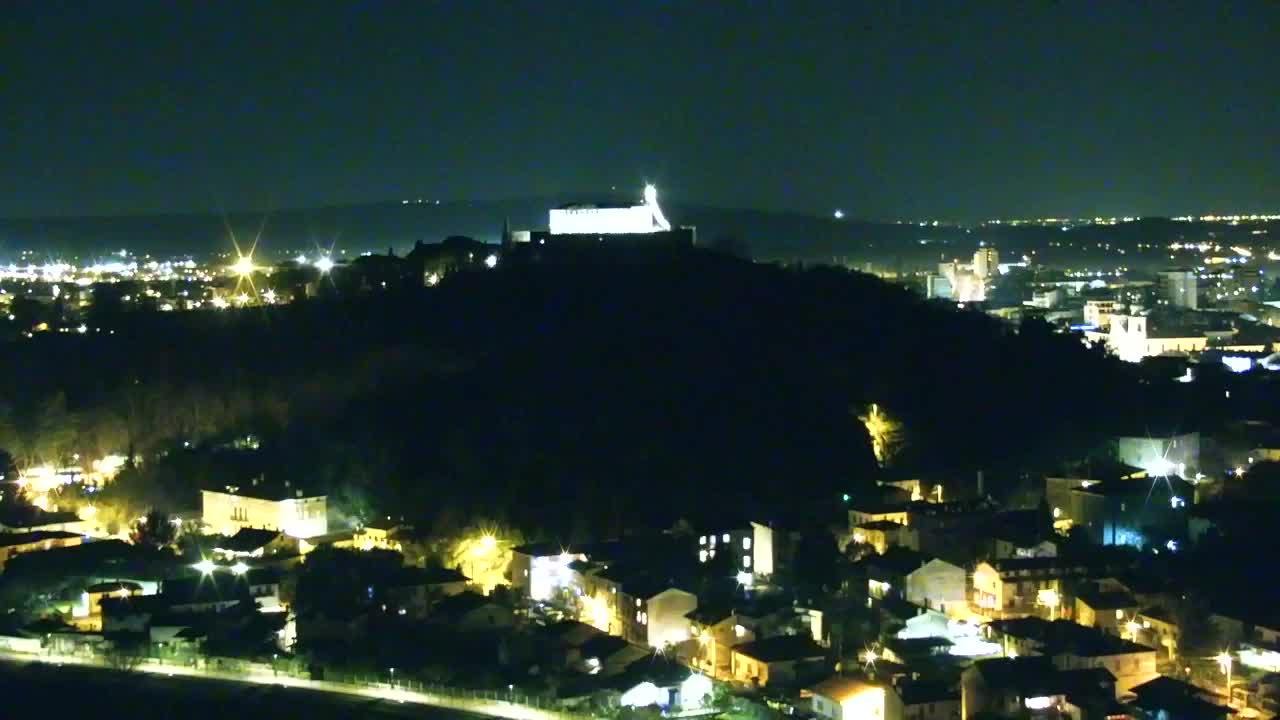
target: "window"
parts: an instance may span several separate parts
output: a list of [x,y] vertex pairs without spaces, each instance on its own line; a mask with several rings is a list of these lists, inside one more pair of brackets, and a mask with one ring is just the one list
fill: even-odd
[[706,545],[707,543],[707,536],[703,535],[699,537],[699,545]]
[[742,540],[742,546],[744,550],[751,550],[751,538],[745,536]]
[[744,568],[751,568],[751,556],[744,556],[742,559]]
[[704,563],[708,560],[708,555],[707,550],[703,549],[699,551],[699,561]]
[[730,541],[730,537],[729,533],[724,533],[722,537],[722,541],[725,543],[729,543]]

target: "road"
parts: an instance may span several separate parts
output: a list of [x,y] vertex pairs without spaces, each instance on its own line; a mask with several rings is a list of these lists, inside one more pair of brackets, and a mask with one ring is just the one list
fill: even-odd
[[476,720],[485,716],[516,720],[566,720],[569,716],[502,701],[446,697],[385,686],[363,686],[285,677],[262,671],[243,675],[219,674],[166,665],[145,665],[130,671],[112,670],[67,656],[37,656],[0,651],[0,698],[21,698],[46,717],[98,716],[129,717],[133,720],[179,717],[189,720],[244,717],[301,718],[324,720],[331,718],[453,718]]

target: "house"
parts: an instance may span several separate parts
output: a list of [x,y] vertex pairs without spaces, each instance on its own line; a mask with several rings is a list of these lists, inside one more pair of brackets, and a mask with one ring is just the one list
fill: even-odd
[[681,657],[692,667],[703,672],[716,679],[727,679],[732,675],[731,648],[739,644],[755,640],[755,634],[732,609],[725,608],[699,608],[685,614],[689,624],[690,640],[682,645]]
[[960,691],[944,683],[902,678],[890,690],[897,699],[893,704],[901,708],[900,720],[959,720],[961,714]]
[[967,591],[967,574],[963,568],[937,558],[927,559],[924,564],[908,573],[905,578],[905,597],[908,602],[930,609],[936,609],[945,614],[949,609],[958,612],[965,608]]
[[915,529],[905,524],[886,520],[878,520],[860,524],[854,527],[850,539],[853,543],[869,545],[879,554],[884,554],[890,547],[903,547],[913,550],[919,551],[919,534]]
[[286,612],[288,608],[281,595],[280,588],[280,572],[274,568],[255,568],[247,571],[244,576],[245,582],[248,587],[248,593],[261,612]]
[[637,660],[649,656],[651,651],[643,647],[632,644],[622,638],[610,635],[600,635],[587,640],[577,647],[572,659],[574,665],[579,671],[594,675],[611,676],[621,673]]
[[808,688],[811,698],[811,708],[815,716],[824,720],[902,720],[901,708],[897,706],[898,696],[880,685],[842,675],[834,675]]
[[786,535],[768,524],[752,521],[740,527],[699,535],[698,556],[699,562],[705,563],[714,559],[719,552],[731,555],[729,566],[741,576],[751,576],[744,584],[749,586],[758,580],[769,580],[780,566],[785,565],[787,549],[791,546]]
[[227,486],[224,491],[202,490],[202,523],[213,532],[224,535],[232,535],[242,528],[249,528],[279,531],[296,538],[307,538],[327,534],[327,496],[307,493],[286,481],[279,483],[267,483],[256,477],[248,486]]
[[1117,693],[1122,693],[1157,676],[1155,649],[1065,620],[1049,621],[1033,617],[1014,619],[994,620],[985,627],[988,639],[1003,646],[1007,655],[1021,657],[1043,656],[1050,659],[1054,666],[1061,670],[1090,669],[1100,668],[1108,671],[1113,678]]
[[1113,635],[1132,635],[1130,624],[1136,622],[1136,615],[1139,608],[1139,601],[1127,592],[1101,590],[1096,586],[1086,586],[1075,589],[1075,621],[1083,626],[1096,628]]
[[1131,640],[1157,648],[1159,660],[1168,660],[1177,656],[1181,637],[1181,628],[1175,616],[1163,606],[1150,606],[1139,611],[1134,619],[1137,624]]
[[801,679],[806,675],[822,668],[826,663],[826,651],[806,635],[793,635],[766,638],[738,644],[731,649],[731,676],[735,681],[760,687],[772,684],[786,684]]
[[602,569],[594,566],[574,571],[582,610],[581,620],[635,644],[656,648],[677,645],[689,639],[690,628],[686,615],[697,608],[697,597],[688,591],[676,587],[671,578],[653,575],[646,570],[630,567],[620,563]]
[[444,596],[432,605],[429,612],[429,618],[432,622],[446,624],[452,629],[462,632],[508,628],[515,624],[512,609],[476,592],[466,591]]
[[848,513],[850,533],[854,533],[859,525],[875,522],[891,522],[904,525],[909,525],[909,502],[884,502],[879,499],[868,500],[856,500],[849,503]]
[[1225,697],[1171,677],[1161,676],[1132,688],[1131,693],[1136,697],[1130,704],[1133,717],[1139,720],[1223,720],[1236,712],[1225,704]]
[[412,531],[413,527],[393,520],[389,515],[385,519],[375,520],[356,529],[351,540],[352,547],[362,551],[380,550],[403,551],[402,537]]
[[243,577],[234,576],[228,577],[213,574],[208,576],[179,578],[167,580],[162,584],[159,600],[167,604],[168,611],[174,613],[207,613],[223,611],[245,602],[252,602],[248,586]]
[[1031,712],[1055,711],[1082,720],[1103,720],[1110,715],[1115,703],[1114,678],[1104,669],[1059,670],[1047,658],[1027,657],[980,660],[966,668],[961,675],[961,720],[972,720],[986,714],[1009,717],[1019,717]]
[[99,631],[103,630],[102,611],[102,601],[107,598],[126,598],[142,594],[142,586],[137,583],[125,581],[111,581],[113,582],[96,583],[86,587],[82,594],[80,603],[73,608],[69,623],[79,630],[90,631]]
[[1099,572],[1093,563],[1054,557],[995,559],[978,563],[973,575],[973,593],[972,604],[978,613],[991,618],[1026,616],[1040,612],[1054,616],[1074,606],[1064,605],[1065,581],[1086,579]]
[[230,536],[223,537],[215,541],[211,552],[217,557],[227,560],[239,560],[286,553],[296,554],[298,550],[297,540],[276,529],[263,529],[243,527]]
[[0,533],[0,571],[6,565],[10,558],[21,553],[47,550],[82,544],[83,536],[75,533],[61,530],[35,530],[23,532]]
[[555,593],[569,587],[574,574],[569,565],[574,562],[588,560],[587,548],[580,546],[566,546],[555,543],[532,543],[513,548],[508,578],[513,589],[518,593],[535,601],[544,602],[552,598]]
[[1117,458],[1121,463],[1142,468],[1153,476],[1165,476],[1176,475],[1185,477],[1199,470],[1200,450],[1200,437],[1198,432],[1179,433],[1175,430],[1158,431],[1153,433],[1144,428],[1141,435],[1122,436],[1116,437]]
[[383,590],[388,600],[409,615],[418,618],[425,617],[433,605],[440,599],[464,593],[470,580],[458,570],[436,566],[424,568],[408,566],[400,569],[383,585]]

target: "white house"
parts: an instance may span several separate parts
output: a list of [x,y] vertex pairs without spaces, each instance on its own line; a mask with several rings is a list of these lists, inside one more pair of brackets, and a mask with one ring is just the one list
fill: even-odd
[[266,485],[255,480],[249,487],[230,486],[224,491],[202,490],[202,522],[214,533],[233,536],[239,529],[248,528],[279,531],[296,538],[308,538],[327,533],[327,498],[323,495],[309,495],[285,482],[281,485]]

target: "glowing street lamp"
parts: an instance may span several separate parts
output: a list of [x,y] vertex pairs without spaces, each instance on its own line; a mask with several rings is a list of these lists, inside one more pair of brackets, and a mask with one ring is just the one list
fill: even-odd
[[245,277],[251,275],[256,269],[253,260],[251,253],[250,255],[240,255],[231,268],[238,276]]
[[318,258],[314,263],[314,267],[322,274],[326,274],[332,270],[334,266],[334,262],[331,257],[326,255]]
[[249,569],[248,565],[241,561],[242,562],[238,562],[231,566],[232,573],[238,576],[244,575]]
[[1232,678],[1233,658],[1229,651],[1225,650],[1214,658],[1223,672],[1226,676],[1226,692],[1229,708],[1231,704],[1231,690]]
[[212,560],[206,558],[192,565],[192,567],[203,575],[211,575],[215,570],[217,566]]

